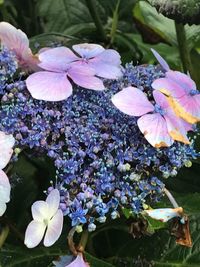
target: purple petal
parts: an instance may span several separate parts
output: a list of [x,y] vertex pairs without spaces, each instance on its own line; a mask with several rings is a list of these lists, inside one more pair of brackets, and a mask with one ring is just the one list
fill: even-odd
[[53,215],[54,216],[58,209],[60,202],[60,195],[58,190],[56,189],[55,189],[50,192],[50,193],[47,197],[46,202],[48,205],[48,212],[50,219]]
[[144,135],[144,136],[147,140],[153,147],[158,147],[156,148],[163,147],[168,147],[172,145],[173,143],[173,139],[169,136],[167,128],[165,119],[159,114],[157,113],[153,114],[147,114],[138,119],[137,123],[140,130]]
[[39,55],[39,59],[41,62],[42,63],[38,64],[40,67],[46,70],[60,72],[66,72],[68,68],[69,63],[70,63],[79,59],[69,48],[63,47],[58,47],[56,48],[48,49],[45,51],[40,53]]
[[170,68],[167,62],[162,58],[158,52],[151,48],[151,50],[155,57],[159,63],[163,68],[164,70],[169,71],[170,69]]
[[101,79],[98,78],[93,76],[94,72],[91,68],[87,68],[87,66],[83,66],[73,65],[75,66],[71,66],[71,67],[68,71],[68,76],[72,79],[74,83],[84,88],[95,90],[104,90],[105,88],[103,83]]
[[95,62],[99,61],[100,62],[112,65],[119,66],[121,63],[121,58],[120,54],[116,51],[112,49],[109,49],[105,50],[100,54],[95,57],[95,58],[90,60],[90,62],[94,61]]
[[67,99],[72,93],[72,87],[70,83],[67,78],[65,73],[56,73],[44,71],[40,72],[38,72],[31,75],[27,78],[26,83],[27,87],[33,98],[40,99],[38,100],[55,101],[59,101]]
[[154,110],[154,107],[150,102],[142,91],[134,87],[128,87],[126,88],[125,88],[121,91],[113,96],[112,99],[113,104],[121,111],[128,115],[133,116],[140,116]]
[[86,59],[92,58],[96,56],[105,50],[101,45],[96,44],[82,43],[84,44],[80,44],[74,45],[72,46],[73,50],[79,54],[82,58],[88,58]]
[[32,220],[34,221],[31,221],[26,230],[25,235],[25,239],[24,244],[29,248],[33,248],[37,246],[41,241],[43,237],[45,232],[46,226],[44,222],[39,222]]
[[63,226],[63,214],[61,210],[57,210],[56,214],[54,216],[50,221],[48,224],[47,231],[45,235],[44,242],[44,246],[48,247],[52,245],[57,241],[61,234]]

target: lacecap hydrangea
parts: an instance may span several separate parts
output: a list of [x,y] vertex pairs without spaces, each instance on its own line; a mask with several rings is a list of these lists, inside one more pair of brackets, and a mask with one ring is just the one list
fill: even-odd
[[[54,102],[48,102],[34,99],[27,90],[25,82],[21,79],[5,86],[6,93],[1,98],[0,118],[1,122],[0,130],[13,135],[16,140],[15,146],[21,149],[30,148],[33,152],[50,157],[55,167],[57,176],[56,183],[48,188],[49,193],[55,187],[60,191],[61,199],[60,206],[64,215],[70,217],[72,226],[86,224],[89,231],[95,230],[96,224],[105,222],[107,218],[115,219],[121,215],[123,208],[129,209],[132,213],[137,214],[143,210],[145,205],[159,200],[163,193],[164,183],[159,178],[175,176],[180,168],[185,165],[189,165],[191,160],[199,155],[195,151],[192,138],[189,146],[178,142],[167,148],[155,148],[148,143],[138,128],[136,118],[124,114],[115,107],[111,101],[111,97],[125,87],[132,85],[144,91],[151,99],[153,90],[151,85],[154,80],[165,75],[161,68],[150,65],[144,66],[134,66],[130,63],[123,68],[123,76],[117,80],[104,80],[105,90],[101,91],[86,90],[74,85],[73,94],[64,101]],[[10,56],[9,66],[16,66],[14,58]],[[10,74],[5,72],[4,77],[6,81]]]

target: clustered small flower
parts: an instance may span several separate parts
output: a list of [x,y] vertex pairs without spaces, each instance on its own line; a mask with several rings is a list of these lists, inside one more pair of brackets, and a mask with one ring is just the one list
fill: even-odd
[[135,117],[131,117],[118,110],[111,102],[112,96],[127,86],[136,86],[152,97],[152,90],[151,85],[154,80],[164,76],[164,72],[156,66],[134,66],[128,63],[123,70],[123,75],[118,81],[103,81],[106,89],[102,91],[93,91],[74,86],[74,93],[64,101],[56,102],[49,102],[33,99],[27,89],[24,81],[18,81],[7,85],[5,93],[1,100],[0,117],[1,122],[0,130],[13,135],[16,140],[16,146],[22,149],[31,148],[33,152],[42,155],[46,155],[51,158],[56,170],[57,180],[56,185],[48,187],[48,194],[56,187],[60,192],[60,207],[64,215],[70,218],[73,226],[79,226],[87,224],[89,231],[95,231],[97,223],[104,223],[108,218],[115,219],[121,215],[124,208],[137,214],[144,209],[144,205],[158,200],[162,195],[164,184],[158,177],[164,177],[175,176],[180,168],[185,165],[190,165],[191,160],[199,156],[195,151],[192,138],[190,146],[177,142],[167,148],[155,148],[149,144],[137,127],[137,121]]

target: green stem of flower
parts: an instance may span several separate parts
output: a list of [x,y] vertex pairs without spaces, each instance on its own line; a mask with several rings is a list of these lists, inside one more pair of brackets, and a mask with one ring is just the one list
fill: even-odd
[[75,247],[75,245],[73,239],[74,235],[76,231],[76,227],[73,227],[69,232],[67,237],[68,243],[68,244],[70,251],[75,255],[73,256],[77,256],[78,253]]
[[104,29],[100,18],[94,2],[96,1],[92,0],[85,0],[87,6],[89,10],[91,16],[94,22],[100,37],[102,41],[106,41],[107,37]]
[[192,66],[189,49],[188,49],[186,37],[185,29],[183,24],[175,22],[175,25],[177,38],[179,49],[180,56],[182,63],[183,70],[186,74],[188,70],[190,74],[192,77],[193,75],[193,71]]
[[88,231],[86,230],[82,232],[81,239],[78,246],[77,250],[80,252],[84,252],[88,239]]

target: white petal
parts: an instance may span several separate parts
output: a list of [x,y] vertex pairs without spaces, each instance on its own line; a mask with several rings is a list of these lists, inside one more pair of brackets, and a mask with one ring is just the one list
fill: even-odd
[[5,203],[0,201],[0,216],[2,216],[6,210],[6,204]]
[[90,59],[88,58],[92,58],[96,56],[105,50],[101,45],[88,43],[84,43],[80,44],[74,45],[72,47],[74,51],[78,53],[81,57],[84,57]]
[[55,189],[50,192],[50,193],[47,197],[46,202],[48,205],[48,210],[49,218],[52,218],[54,216],[58,209],[60,202],[60,194],[58,190],[59,189]]
[[5,134],[5,133],[0,131],[0,169],[3,169],[8,163],[11,157],[13,152],[12,147],[14,146],[15,140],[13,136],[11,135]]
[[43,237],[45,232],[46,226],[44,222],[39,222],[32,220],[34,221],[31,221],[26,230],[25,235],[25,239],[24,244],[29,248],[33,248],[37,246],[41,241]]
[[8,177],[7,176],[1,169],[0,171],[0,202],[2,202],[6,203],[10,201],[10,192],[11,188]]
[[44,219],[48,220],[50,217],[49,218],[48,208],[48,204],[44,201],[35,201],[37,202],[33,203],[32,207],[31,207],[33,219],[37,221],[43,221]]
[[47,231],[45,235],[44,242],[44,246],[48,247],[52,245],[57,241],[61,234],[63,226],[63,214],[61,210],[58,210],[54,217],[51,220],[48,225]]

